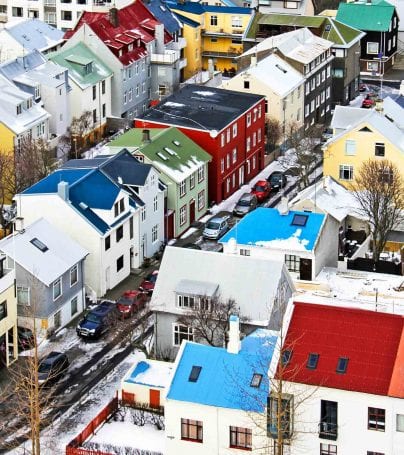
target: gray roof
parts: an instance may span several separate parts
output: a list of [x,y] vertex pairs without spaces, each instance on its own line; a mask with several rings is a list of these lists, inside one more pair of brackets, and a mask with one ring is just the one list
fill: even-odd
[[174,293],[182,289],[188,290],[193,286],[198,287],[198,294],[201,288],[205,288],[208,292],[212,292],[215,286],[219,286],[215,294],[223,301],[233,298],[240,308],[242,316],[247,316],[252,324],[261,325],[267,325],[272,311],[272,305],[282,274],[288,280],[290,287],[295,289],[283,262],[278,260],[272,260],[220,253],[167,246],[165,250],[151,302],[151,307],[154,311],[173,313],[181,313],[181,310],[176,307]]
[[[41,218],[28,226],[23,231],[12,234],[0,241],[0,250],[26,270],[47,286],[50,285],[63,274],[86,257],[88,252],[64,233],[52,225],[45,218]],[[36,238],[44,244],[48,249],[44,252],[32,244],[31,240]]]
[[219,287],[220,286],[216,283],[194,280],[183,279],[176,285],[175,292],[179,294],[188,294],[192,295],[201,296],[213,297],[216,293]]
[[392,230],[394,231],[389,231],[387,238],[388,241],[400,243],[404,243],[404,231]]

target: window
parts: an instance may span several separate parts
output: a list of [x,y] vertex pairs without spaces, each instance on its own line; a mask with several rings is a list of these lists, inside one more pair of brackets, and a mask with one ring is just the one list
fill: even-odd
[[340,357],[338,360],[336,371],[338,373],[342,373],[340,374],[346,373],[347,368],[349,359],[348,358]]
[[347,165],[340,165],[339,168],[339,178],[342,180],[352,180],[353,178],[353,166]]
[[142,206],[144,207],[141,207],[141,220],[142,222],[146,220],[146,206]]
[[367,42],[367,54],[378,54],[379,52],[379,43],[377,42]]
[[121,225],[116,231],[116,242],[118,243],[123,237],[123,225]]
[[184,180],[180,183],[179,188],[179,193],[180,197],[184,197],[186,193],[186,181]]
[[396,417],[396,431],[400,432],[404,432],[404,414],[397,414]]
[[367,455],[384,455],[384,453],[372,451],[367,451]]
[[7,316],[7,301],[4,301],[0,303],[0,320],[5,319]]
[[296,226],[300,226],[304,227],[306,224],[308,219],[308,215],[296,214],[295,214],[292,220],[292,221],[291,225]]
[[195,306],[195,297],[193,296],[182,295],[178,295],[178,306],[182,308],[194,308]]
[[136,97],[139,97],[140,91],[140,84],[137,84],[136,87]]
[[231,19],[232,27],[235,28],[241,28],[242,26],[242,21],[241,17],[237,16],[232,16]]
[[72,11],[61,11],[61,20],[70,21],[72,20]]
[[16,114],[19,115],[22,113],[22,104],[18,104],[16,107]]
[[385,431],[385,409],[376,408],[372,407],[368,407],[368,429],[371,430],[381,431]]
[[306,368],[311,369],[316,369],[318,363],[319,355],[320,354],[314,353],[310,353],[307,361]]
[[261,374],[254,373],[251,381],[250,386],[255,388],[259,388],[261,384],[263,375]]
[[[274,439],[277,439],[280,432],[283,439],[290,439],[293,433],[293,395],[287,394],[282,394],[280,397],[276,392],[272,392],[268,398],[267,409],[267,434]],[[278,421],[280,417],[280,429],[278,429]],[[280,403],[280,409],[278,408]]]
[[126,104],[127,102],[127,93],[125,90],[123,97],[123,103]]
[[[260,128],[257,132],[257,142],[260,143],[262,138],[261,134],[261,130]],[[297,120],[299,120],[299,115],[300,109],[299,107],[298,112]]]
[[244,80],[244,89],[250,89],[250,82],[248,80]]
[[282,351],[281,358],[281,364],[284,366],[286,366],[289,362],[292,356],[292,350],[288,349],[284,349],[286,350]]
[[111,244],[110,240],[110,236],[108,235],[105,239],[105,250],[108,251],[106,250],[110,249]]
[[21,7],[12,7],[12,16],[15,17],[23,17],[23,8]]
[[96,123],[97,121],[97,110],[95,109],[93,109],[92,113],[93,123]]
[[125,207],[124,203],[124,199],[122,198],[114,204],[114,216],[116,217],[122,213],[124,211]]
[[70,271],[70,285],[71,287],[77,283],[78,281],[78,265],[76,264]]
[[205,170],[204,166],[200,166],[202,167],[198,168],[198,183],[200,183],[204,180],[205,176]]
[[131,217],[129,221],[130,238],[131,239],[133,238],[134,234],[134,228],[133,217]]
[[226,131],[226,142],[229,143],[231,139],[230,133],[230,129],[229,127]]
[[233,125],[233,130],[232,135],[234,139],[237,135],[237,131],[238,133],[237,128],[237,123],[236,123],[234,124]]
[[188,419],[181,418],[181,439],[186,440],[198,442],[203,442],[203,425],[201,421],[199,421]]
[[132,101],[133,95],[133,91],[131,87],[128,92],[128,101]]
[[203,190],[198,193],[198,208],[199,212],[201,210],[205,207],[205,190]]
[[237,148],[234,148],[232,152],[232,162],[233,164],[236,163],[237,159]]
[[101,90],[102,94],[105,94],[106,87],[105,80],[102,80],[101,85]]
[[373,72],[378,72],[379,68],[379,64],[376,60],[376,62],[367,62],[367,70]]
[[375,156],[382,157],[386,156],[385,155],[385,145],[384,143],[376,142],[375,145]]
[[336,445],[320,443],[320,455],[336,455],[337,453],[337,447]]
[[153,243],[157,241],[158,239],[158,225],[154,225],[152,228],[152,241]]
[[211,16],[210,17],[210,25],[215,26],[219,25],[218,24],[217,16],[213,15]]
[[246,140],[246,150],[248,153],[251,149],[251,138],[248,136]]
[[354,140],[346,140],[345,143],[345,155],[349,156],[353,156],[356,155],[356,141]]
[[92,99],[95,100],[96,98],[96,85],[93,85],[92,90]]
[[190,189],[193,189],[195,186],[195,173],[192,173],[190,177]]
[[310,92],[310,85],[311,84],[307,83],[305,85],[305,93],[307,96]]
[[116,266],[117,272],[121,270],[122,268],[123,270],[124,264],[124,257],[123,255],[119,257],[116,262]]
[[221,147],[224,147],[225,143],[225,136],[224,134],[225,133],[221,134]]
[[344,78],[345,74],[344,74],[345,72],[343,68],[333,68],[332,73],[333,77],[336,78]]
[[77,313],[78,309],[78,298],[76,295],[71,301],[71,316],[73,316]]
[[251,450],[252,448],[252,430],[250,429],[240,427],[230,426],[230,448],[237,448]]
[[31,245],[32,244],[42,252],[44,252],[48,251],[48,247],[42,242],[37,238],[36,237],[30,240]]
[[198,379],[202,368],[201,366],[192,366],[192,367],[188,380],[190,382],[197,382]]
[[62,294],[62,282],[60,277],[58,280],[56,280],[53,284],[53,300],[57,300]]
[[105,118],[106,116],[106,105],[104,102],[102,105],[102,118]]
[[319,434],[320,438],[332,440],[336,440],[338,435],[338,403],[333,401],[321,400],[321,410],[320,417]]
[[17,286],[17,303],[20,305],[24,305],[29,306],[30,304],[30,289],[29,287]]
[[248,113],[247,116],[246,120],[247,126],[248,128],[251,124],[251,113]]
[[220,161],[221,165],[221,173],[224,173],[225,166],[224,165],[225,163],[224,158],[221,158],[221,163]]
[[251,251],[247,249],[240,249],[240,255],[243,256],[249,256],[251,255]]
[[156,195],[153,200],[153,207],[155,213],[158,209],[158,196]]
[[192,341],[194,340],[192,327],[188,327],[183,325],[178,324],[174,324],[174,338],[173,342],[174,346],[180,346],[183,339],[184,340]]
[[218,41],[218,39],[216,38],[210,38],[210,42],[213,43],[219,42]]
[[184,225],[186,223],[187,217],[186,205],[185,205],[180,208],[180,226]]

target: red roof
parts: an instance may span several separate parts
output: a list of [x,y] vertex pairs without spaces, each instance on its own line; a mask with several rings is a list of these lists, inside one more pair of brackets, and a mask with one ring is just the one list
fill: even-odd
[[[292,356],[283,374],[284,379],[295,382],[313,385],[373,394],[394,396],[404,398],[404,382],[403,378],[404,356],[404,316],[356,309],[296,302],[284,344],[285,348],[292,350]],[[336,372],[338,358],[349,358],[345,374]],[[313,369],[305,367],[310,353],[319,355],[317,367]]]
[[[125,65],[142,57],[148,54],[145,45],[155,39],[155,26],[160,23],[144,5],[140,0],[118,10],[118,26],[114,27],[111,23],[109,17],[109,12],[96,13],[84,11],[74,29],[66,32],[64,37],[68,39],[84,24],[88,24],[96,35],[109,47],[113,49],[118,49],[123,48],[125,44],[133,43],[133,50],[124,52],[117,58]],[[165,43],[170,42],[173,38],[165,31],[164,39]],[[138,46],[137,40],[140,40],[140,46]]]

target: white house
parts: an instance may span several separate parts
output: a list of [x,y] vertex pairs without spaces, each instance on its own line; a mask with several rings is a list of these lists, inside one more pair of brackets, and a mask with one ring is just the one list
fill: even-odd
[[229,342],[226,348],[207,346],[184,340],[177,356],[174,375],[166,398],[165,413],[166,455],[239,454],[242,450],[260,454],[268,453],[268,441],[265,430],[267,398],[270,386],[267,376],[267,370],[273,354],[277,339],[277,333],[259,328],[240,342],[239,321],[236,316],[230,316]]
[[248,214],[220,239],[224,249],[224,254],[247,256],[279,260],[284,262],[294,278],[305,280],[313,280],[324,266],[336,267],[338,259],[338,238],[339,226],[337,221],[332,218],[319,213],[290,211],[286,199],[282,199],[280,209],[266,208],[259,208]]
[[[287,427],[289,433],[286,438],[290,455],[302,455],[318,453],[322,455],[337,454],[398,455],[404,453],[404,391],[403,370],[404,316],[353,308],[321,305],[310,303],[295,303],[290,319],[284,323],[287,328],[283,354],[283,389],[285,396],[285,406],[289,406],[290,418]],[[276,413],[272,408],[270,395],[268,418],[269,435],[276,437],[277,430]],[[276,366],[277,358],[271,368]]]
[[279,316],[284,306],[294,291],[294,286],[283,261],[218,254],[213,252],[174,247],[166,247],[159,271],[158,277],[150,304],[155,316],[155,351],[159,356],[173,358],[181,345],[182,340],[205,342],[195,336],[193,326],[178,322],[178,318],[200,305],[213,305],[220,302],[234,301],[242,319],[242,333],[249,333],[258,327],[276,329],[280,326]]

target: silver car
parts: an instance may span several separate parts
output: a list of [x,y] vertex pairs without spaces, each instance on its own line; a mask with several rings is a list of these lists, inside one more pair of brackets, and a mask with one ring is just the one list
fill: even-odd
[[233,210],[233,214],[237,216],[243,216],[256,208],[258,203],[257,200],[256,196],[250,193],[244,193],[236,204]]
[[228,217],[213,217],[207,222],[203,232],[203,237],[216,240],[226,233],[229,228],[228,221]]

